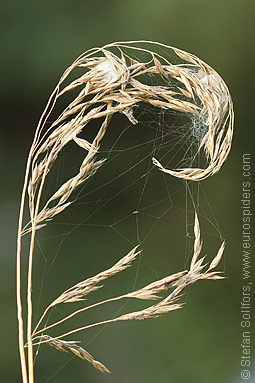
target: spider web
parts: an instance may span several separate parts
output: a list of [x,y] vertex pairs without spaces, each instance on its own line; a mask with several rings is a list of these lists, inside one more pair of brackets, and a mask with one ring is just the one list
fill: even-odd
[[[205,159],[199,151],[199,146],[205,132],[199,123],[198,119],[181,113],[152,107],[141,103],[134,108],[134,116],[138,121],[138,125],[132,125],[124,115],[114,115],[98,153],[98,158],[106,159],[103,165],[72,196],[72,205],[52,221],[39,234],[37,240],[37,259],[35,263],[35,274],[34,292],[38,298],[36,318],[40,317],[41,307],[76,282],[91,276],[114,263],[137,244],[144,251],[135,265],[133,273],[128,272],[128,278],[123,280],[123,292],[143,285],[144,281],[151,281],[186,267],[192,253],[193,239],[194,210],[198,211],[209,237],[217,238],[216,249],[221,239],[221,232],[202,186],[200,182],[193,183],[175,178],[158,170],[153,164],[152,157],[156,158],[168,168],[175,169],[186,167],[198,167],[204,164]],[[45,200],[57,187],[74,174],[84,155],[83,151],[70,142],[52,168],[46,187]],[[92,142],[98,121],[89,124],[80,137]],[[63,271],[62,278],[58,277],[58,284],[55,292],[49,292],[46,287],[54,285],[54,279]],[[58,307],[53,314],[58,317],[66,310]],[[90,339],[86,338],[86,344],[90,343],[104,328],[93,335]],[[123,306],[111,312],[113,317],[123,310]],[[57,371],[45,380],[50,381]],[[68,265],[66,270],[62,264]]]

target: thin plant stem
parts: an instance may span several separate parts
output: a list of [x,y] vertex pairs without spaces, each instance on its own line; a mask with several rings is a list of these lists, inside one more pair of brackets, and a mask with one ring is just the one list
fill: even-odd
[[[54,339],[60,339],[77,332],[87,329],[92,328],[97,326],[106,324],[115,322],[121,319],[117,318],[112,318],[114,319],[103,320],[105,321],[98,322],[88,325],[78,328],[75,329],[63,334],[59,336],[54,337]],[[33,346],[39,345],[48,342],[46,341],[43,341],[39,342],[33,343]]]
[[80,309],[75,311],[69,315],[58,321],[48,326],[47,326],[40,330],[36,331],[43,318],[48,310],[53,306],[48,306],[38,323],[34,331],[33,332],[33,336],[35,336],[47,330],[60,324],[78,314],[82,312],[96,307],[107,303],[123,299],[123,298],[127,298],[126,295],[122,295],[122,296],[115,297],[107,299],[108,300],[101,301],[86,307]]
[[52,155],[52,151],[48,158],[43,174],[40,186],[38,191],[36,204],[34,213],[33,211],[32,226],[30,243],[29,256],[28,271],[27,294],[27,307],[28,311],[27,318],[27,332],[28,354],[28,365],[29,379],[29,383],[34,383],[33,362],[33,354],[32,331],[32,277],[33,257],[35,240],[36,228],[36,219],[38,214],[41,197],[48,169]]
[[37,322],[36,326],[33,331],[33,335],[37,334],[37,330],[40,325],[42,321],[45,317],[45,316],[48,312],[53,306],[49,305],[45,310],[42,315],[38,322]]
[[26,189],[28,181],[29,170],[31,161],[31,152],[30,152],[26,168],[25,179],[23,188],[22,192],[20,208],[18,228],[17,243],[16,269],[16,289],[17,309],[18,327],[19,347],[19,351],[21,366],[22,377],[23,383],[28,383],[27,371],[26,358],[24,347],[24,328],[22,310],[21,287],[21,236],[23,217],[25,199]]

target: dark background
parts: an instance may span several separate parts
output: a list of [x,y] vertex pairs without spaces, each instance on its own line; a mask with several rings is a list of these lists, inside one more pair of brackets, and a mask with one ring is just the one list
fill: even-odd
[[[241,332],[240,327],[241,269],[241,222],[240,209],[241,187],[241,158],[243,153],[254,153],[254,131],[253,120],[254,96],[254,1],[244,0],[207,1],[203,0],[113,1],[46,1],[5,1],[1,6],[1,93],[2,117],[0,135],[1,198],[0,203],[1,224],[0,244],[1,248],[0,259],[1,333],[2,349],[0,362],[1,380],[8,383],[20,381],[15,308],[15,251],[18,208],[26,158],[37,122],[49,95],[63,71],[82,52],[94,46],[101,46],[109,42],[138,39],[154,40],[183,49],[200,57],[218,71],[228,85],[233,98],[236,118],[233,147],[226,163],[219,174],[204,182],[203,187],[227,245],[222,266],[227,279],[219,282],[202,282],[191,289],[184,309],[151,321],[122,323],[109,326],[100,333],[92,331],[78,337],[92,354],[110,368],[112,374],[106,376],[95,370],[87,363],[46,347],[42,347],[36,365],[36,382],[143,382],[160,382],[232,383],[240,381]],[[109,259],[102,252],[102,246],[107,237],[100,237],[100,231],[95,231],[90,233],[91,244],[77,240],[88,234],[79,231],[74,240],[70,236],[44,284],[41,296],[42,308],[55,296],[54,289],[59,292],[70,285],[68,275],[72,274],[73,282],[81,279],[80,266],[86,268],[85,275],[90,276],[115,262],[123,254],[120,243],[115,246],[115,254]],[[173,226],[172,237],[163,239],[165,222],[157,233],[148,255],[144,254],[138,274],[137,286],[158,276],[162,277],[169,273],[182,270],[185,258],[182,254],[183,233],[179,234],[178,224]],[[134,271],[127,271],[127,277],[116,277],[111,288],[126,291],[132,287],[139,267],[135,264]],[[39,296],[44,262],[37,261],[35,268],[35,301]],[[50,240],[45,242],[43,251],[49,259],[55,249]],[[109,317],[113,316],[118,308],[110,307],[104,312]],[[205,252],[212,256],[212,250],[205,245]],[[181,225],[180,217],[176,214],[173,218]],[[161,252],[168,245],[171,251]],[[83,246],[88,246],[84,255]],[[179,257],[171,256],[178,252]],[[98,241],[101,245],[93,247]]]

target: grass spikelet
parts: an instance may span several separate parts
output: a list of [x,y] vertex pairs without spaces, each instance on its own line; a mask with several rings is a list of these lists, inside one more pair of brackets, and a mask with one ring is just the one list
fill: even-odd
[[114,265],[110,268],[100,273],[95,276],[78,283],[69,289],[59,296],[56,300],[52,302],[51,307],[57,304],[72,302],[79,301],[85,296],[91,292],[96,290],[103,286],[96,286],[97,284],[106,279],[124,270],[130,266],[132,261],[135,259],[140,252],[137,252],[137,245],[130,252]]
[[80,343],[79,342],[73,341],[65,341],[56,339],[51,337],[47,335],[43,335],[39,338],[44,342],[50,346],[55,348],[60,351],[66,352],[70,351],[71,352],[80,358],[87,361],[92,364],[95,368],[102,372],[106,373],[110,373],[110,372],[102,363],[95,360],[91,354],[90,354],[80,346],[76,343]]

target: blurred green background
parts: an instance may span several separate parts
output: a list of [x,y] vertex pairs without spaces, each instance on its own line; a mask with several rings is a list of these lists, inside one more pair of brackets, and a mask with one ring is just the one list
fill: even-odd
[[[1,338],[3,347],[0,360],[1,382],[20,382],[15,306],[15,251],[18,208],[26,158],[35,127],[48,97],[64,69],[80,54],[87,49],[115,41],[142,39],[157,41],[174,46],[195,54],[217,70],[228,85],[233,98],[236,116],[233,148],[221,172],[203,183],[203,190],[210,203],[205,209],[210,216],[210,206],[227,244],[222,266],[228,279],[219,282],[205,281],[193,287],[184,301],[188,304],[183,309],[154,320],[142,322],[125,322],[104,328],[100,333],[93,331],[77,336],[92,354],[112,371],[111,375],[102,375],[85,362],[47,347],[41,347],[36,364],[36,383],[71,382],[180,383],[230,383],[240,382],[241,331],[240,326],[241,274],[241,222],[240,209],[241,187],[241,157],[244,152],[253,153],[254,166],[253,86],[254,72],[254,0],[209,0],[107,1],[44,1],[1,2],[1,83],[2,127],[0,133],[1,196],[0,201],[1,226],[0,281],[1,311]],[[42,253],[35,265],[35,308],[39,299],[42,307],[71,283],[92,275],[115,262],[129,247],[105,232],[100,236],[100,230],[81,226],[63,244],[56,259],[57,245],[51,237],[62,236],[55,227],[46,232]],[[123,276],[118,277],[109,283],[109,290],[124,291],[148,281],[182,269],[185,261],[184,220],[174,209],[168,221],[162,221],[155,235],[153,243],[148,242],[142,260]],[[72,216],[65,217],[71,222],[78,222],[77,215],[82,219],[82,211],[74,208]],[[105,308],[104,316],[109,317],[115,315],[120,306]],[[82,319],[87,323],[103,313],[95,311]],[[205,245],[204,251],[212,257],[215,247]],[[132,195],[127,197],[127,204],[132,199]],[[39,285],[43,279],[42,292]],[[116,216],[119,208],[116,204]]]

